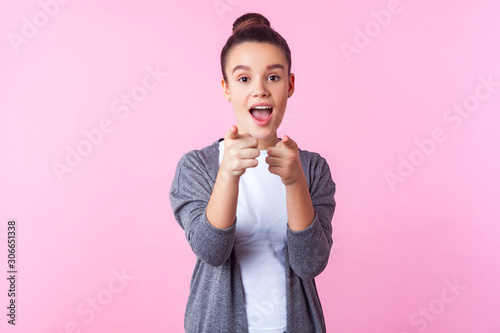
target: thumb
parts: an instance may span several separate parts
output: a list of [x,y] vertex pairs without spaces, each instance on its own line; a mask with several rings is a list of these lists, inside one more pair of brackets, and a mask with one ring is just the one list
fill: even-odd
[[234,125],[232,125],[228,131],[226,135],[226,138],[229,139],[235,139],[239,137],[238,128]]

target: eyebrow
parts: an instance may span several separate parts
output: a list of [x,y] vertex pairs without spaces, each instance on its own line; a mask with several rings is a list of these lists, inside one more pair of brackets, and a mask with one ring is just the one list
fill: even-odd
[[[269,65],[265,68],[268,70],[275,69],[275,68],[279,68],[284,70],[284,69],[283,65],[279,64],[272,64],[274,65]],[[239,65],[235,66],[232,72],[233,74],[236,70],[241,69],[246,70],[250,70],[250,67],[245,65]]]

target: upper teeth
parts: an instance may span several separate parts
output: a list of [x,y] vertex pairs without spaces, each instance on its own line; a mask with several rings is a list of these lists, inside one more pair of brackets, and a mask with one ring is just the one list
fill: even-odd
[[271,107],[269,106],[257,106],[253,107],[253,109],[271,109]]

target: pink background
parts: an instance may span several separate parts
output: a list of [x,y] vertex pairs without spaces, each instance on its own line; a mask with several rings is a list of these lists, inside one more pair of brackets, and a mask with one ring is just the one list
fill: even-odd
[[[304,149],[317,151],[328,160],[337,189],[337,210],[333,220],[335,244],[328,268],[316,279],[330,333],[411,333],[415,332],[500,333],[500,215],[499,211],[500,127],[500,2],[492,0],[281,1],[85,1],[26,0],[0,2],[0,258],[1,332],[182,332],[184,311],[195,260],[183,232],[173,217],[168,194],[178,159],[187,151],[205,146],[220,138],[235,121],[230,104],[222,96],[219,55],[237,17],[249,11],[262,12],[288,41],[292,52],[292,71],[296,76],[296,88],[279,135],[288,134]],[[17,326],[7,325],[6,235],[8,219],[17,220],[18,245]],[[69,148],[87,154],[58,176],[52,165],[64,165]],[[148,69],[169,74],[145,82],[149,90],[142,88]],[[133,93],[138,102],[130,109],[120,100],[122,95]],[[470,109],[455,114],[454,105],[463,103]],[[94,133],[94,144],[89,144],[84,132]],[[108,130],[100,138],[94,128]]]

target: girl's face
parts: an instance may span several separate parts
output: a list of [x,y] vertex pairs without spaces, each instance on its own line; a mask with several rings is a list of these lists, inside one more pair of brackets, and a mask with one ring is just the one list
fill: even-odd
[[259,139],[259,149],[263,150],[275,145],[279,141],[276,132],[283,119],[287,104],[287,100],[294,92],[294,74],[288,75],[288,66],[285,56],[279,47],[269,43],[255,42],[245,42],[234,47],[229,53],[225,69],[227,78],[227,83],[222,78],[222,84],[225,97],[230,97],[234,112],[236,116],[239,134],[246,133]]

